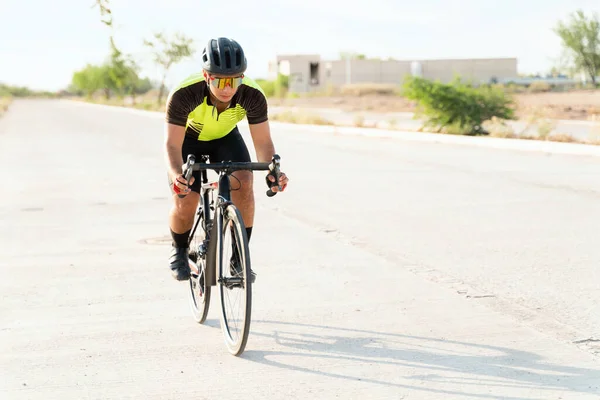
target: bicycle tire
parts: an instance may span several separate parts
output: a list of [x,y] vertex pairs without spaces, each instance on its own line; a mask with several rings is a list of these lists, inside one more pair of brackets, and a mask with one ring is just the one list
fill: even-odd
[[[208,313],[210,304],[211,292],[211,287],[205,280],[206,260],[205,256],[200,258],[198,250],[204,239],[203,235],[204,231],[204,213],[201,212],[196,222],[197,225],[193,235],[190,239],[190,244],[189,259],[191,271],[189,282],[189,286],[190,290],[189,295],[190,306],[194,320],[200,324],[205,323]],[[194,265],[198,271],[198,275],[194,272]]]
[[[218,219],[219,227],[218,232],[219,241],[218,246],[218,280],[220,304],[220,321],[225,343],[228,350],[233,355],[238,356],[244,351],[247,343],[250,329],[252,298],[252,285],[250,279],[250,258],[247,234],[241,214],[239,210],[230,202],[223,210]],[[237,338],[233,337],[231,328],[233,324],[225,308],[226,302],[226,291],[230,290],[224,277],[226,271],[230,272],[230,260],[223,257],[224,246],[223,245],[223,239],[230,224],[234,227],[232,239],[235,238],[240,258],[242,270],[241,281],[241,286],[243,289],[242,297],[244,314],[242,318],[241,331]],[[237,273],[234,279],[240,279]]]

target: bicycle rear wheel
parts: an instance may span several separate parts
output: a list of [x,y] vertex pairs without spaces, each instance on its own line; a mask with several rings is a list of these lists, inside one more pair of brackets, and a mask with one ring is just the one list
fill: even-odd
[[206,250],[204,244],[205,235],[203,227],[204,225],[204,215],[201,211],[198,220],[197,218],[196,229],[193,231],[190,243],[189,260],[191,272],[189,281],[190,293],[190,305],[194,319],[202,325],[205,321],[209,310],[211,291],[211,286],[207,283],[205,278],[206,264]]
[[219,218],[219,238],[218,281],[221,310],[221,328],[224,335],[225,343],[230,353],[237,356],[243,352],[247,343],[250,328],[252,295],[252,286],[250,280],[250,259],[247,234],[240,212],[233,204],[228,204]]

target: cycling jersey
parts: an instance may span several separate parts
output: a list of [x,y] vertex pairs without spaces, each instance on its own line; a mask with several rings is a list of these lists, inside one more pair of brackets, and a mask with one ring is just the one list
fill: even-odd
[[247,117],[248,124],[257,124],[268,120],[267,102],[263,89],[253,80],[244,76],[242,83],[233,97],[228,108],[219,114],[215,106],[213,106],[210,98],[208,85],[202,73],[189,76],[170,92],[167,101],[166,122],[186,127],[186,135],[194,137],[201,141],[209,141],[224,137],[236,127],[237,123]]

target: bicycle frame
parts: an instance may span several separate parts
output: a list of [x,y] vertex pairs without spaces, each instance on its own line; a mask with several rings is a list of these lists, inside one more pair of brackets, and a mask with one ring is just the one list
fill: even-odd
[[[190,238],[194,237],[195,232],[198,227],[201,213],[203,213],[202,226],[205,236],[202,246],[202,251],[198,255],[205,258],[205,281],[212,286],[216,285],[217,240],[210,240],[212,236],[218,234],[216,228],[220,228],[221,214],[231,202],[231,187],[229,175],[236,170],[272,170],[278,180],[279,170],[279,156],[275,154],[271,163],[228,162],[212,164],[207,163],[208,157],[204,155],[199,158],[201,163],[195,163],[195,159],[189,156],[184,168],[188,181],[191,176],[192,171],[197,170],[201,171],[201,182],[200,199],[201,205],[198,209],[196,222],[191,233]],[[214,205],[214,215],[211,215],[211,205],[209,196],[215,188],[213,184],[208,181],[207,169],[213,169],[219,174],[218,183],[218,195]],[[277,194],[269,189],[266,194],[271,197]]]
[[[197,235],[202,242],[198,246],[196,260],[190,259],[190,265],[198,275],[196,283],[201,288],[199,296],[204,297],[198,302],[194,280],[190,279],[192,309],[196,322],[203,323],[207,317],[210,301],[211,287],[220,284],[218,289],[221,306],[221,326],[228,349],[232,354],[237,355],[244,351],[248,337],[250,327],[253,279],[247,235],[241,211],[231,201],[231,186],[229,177],[235,170],[269,170],[278,183],[280,177],[279,164],[279,156],[275,154],[270,163],[234,162],[208,163],[208,156],[201,156],[201,162],[196,165],[194,155],[190,154],[182,169],[184,177],[189,183],[193,171],[200,171],[200,198],[194,226],[190,236],[192,242],[197,229],[200,225],[205,234],[203,239]],[[244,307],[242,327],[240,331],[241,338],[231,333],[229,312],[225,308],[227,291],[234,288],[241,288],[243,292],[241,303]],[[239,256],[237,261],[232,258],[225,260],[225,239],[230,223],[234,227],[232,234],[237,240],[231,243],[237,248]],[[207,172],[208,168],[216,171],[219,177],[217,182],[209,182]],[[269,183],[267,196],[271,197],[278,193],[271,190],[276,183]],[[236,262],[238,261],[243,269],[233,275],[232,268],[237,271]],[[217,188],[218,196],[211,198]],[[238,331],[236,322],[234,330]]]

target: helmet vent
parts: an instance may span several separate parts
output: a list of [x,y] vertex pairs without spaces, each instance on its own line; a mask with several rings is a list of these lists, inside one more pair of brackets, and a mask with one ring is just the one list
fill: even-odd
[[225,54],[225,64],[226,68],[232,68],[231,57],[231,52],[229,51],[228,50]]
[[221,66],[221,61],[218,52],[215,50],[213,50],[213,60],[214,62],[217,66]]

